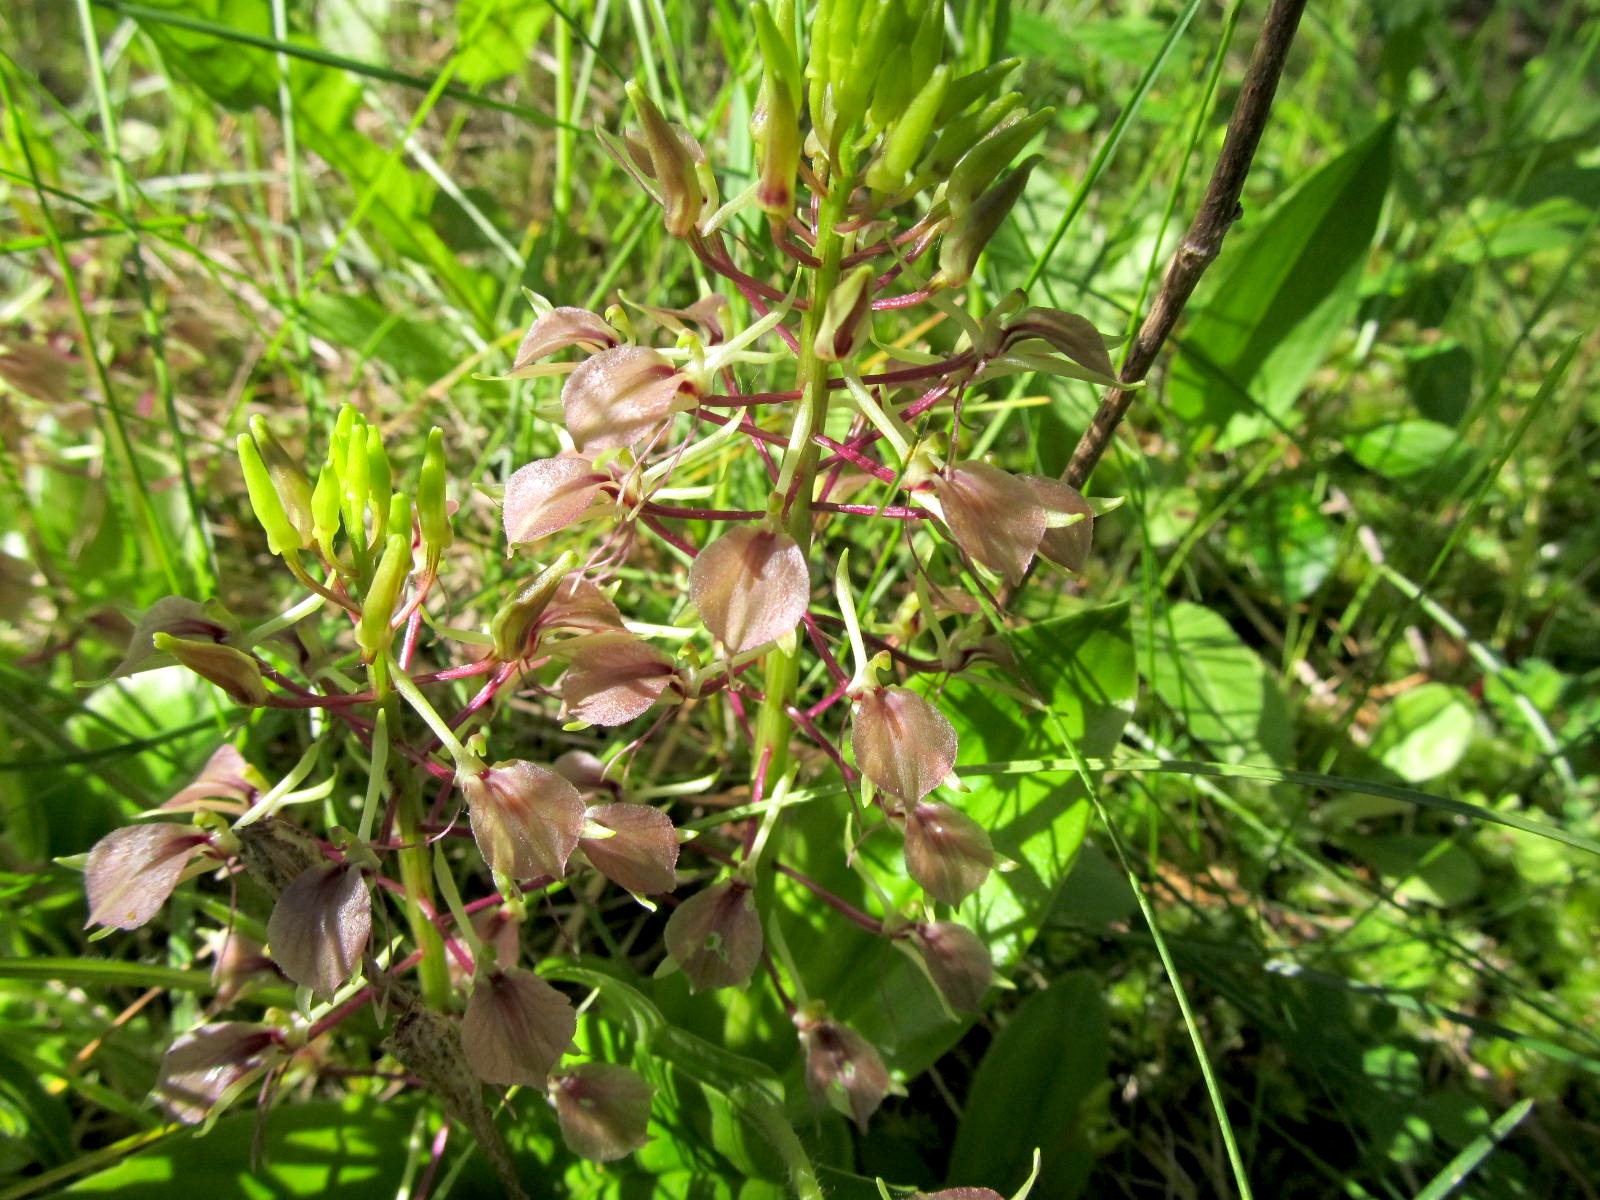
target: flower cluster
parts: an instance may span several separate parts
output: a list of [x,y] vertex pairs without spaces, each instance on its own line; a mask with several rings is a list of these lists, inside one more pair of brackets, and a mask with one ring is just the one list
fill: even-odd
[[[127,671],[174,660],[210,679],[242,706],[317,711],[321,738],[351,737],[362,755],[363,801],[345,824],[314,832],[297,819],[317,753],[271,788],[228,748],[167,809],[200,812],[193,825],[157,821],[112,833],[87,858],[90,922],[130,929],[147,922],[184,877],[240,869],[270,897],[265,953],[302,994],[304,1019],[276,1029],[224,1021],[190,1033],[169,1052],[161,1089],[175,1115],[195,1120],[262,1072],[294,1070],[295,1050],[331,1032],[368,1002],[394,1010],[388,1051],[503,1161],[479,1085],[544,1089],[573,1150],[604,1161],[644,1144],[653,1091],[641,1076],[612,1061],[565,1063],[581,1027],[571,996],[522,962],[525,941],[542,957],[555,943],[533,920],[527,897],[567,885],[592,898],[608,883],[669,912],[653,953],[695,991],[748,986],[762,968],[792,1020],[810,1095],[864,1125],[896,1084],[881,1052],[799,987],[765,930],[759,889],[786,796],[824,772],[846,785],[859,836],[900,838],[905,869],[926,897],[903,911],[860,912],[793,869],[787,873],[848,919],[911,952],[952,1015],[980,1010],[994,975],[984,942],[956,916],[996,865],[988,832],[953,800],[960,736],[937,698],[941,679],[978,659],[1007,598],[1041,558],[1077,572],[1089,561],[1095,512],[1064,482],[1010,472],[970,453],[974,389],[1020,371],[1114,384],[1107,344],[1085,320],[1007,295],[985,311],[958,297],[1038,160],[1013,161],[1049,129],[1049,115],[998,89],[1008,63],[959,74],[947,61],[941,5],[908,1],[868,6],[821,3],[804,64],[792,8],[753,8],[762,57],[754,182],[726,203],[703,145],[630,86],[639,128],[606,143],[661,207],[665,226],[727,289],[681,309],[621,303],[601,313],[540,302],[508,376],[560,391],[539,405],[552,449],[505,479],[499,525],[522,575],[475,634],[461,638],[439,618],[439,581],[457,534],[441,432],[429,435],[411,492],[399,489],[379,430],[346,408],[314,481],[259,419],[239,442],[242,468],[269,546],[306,590],[304,602],[254,630],[190,601],[165,600],[141,624]],[[851,547],[899,546],[906,588],[875,595],[914,615],[888,621],[858,597]],[[714,768],[686,786],[639,765],[688,739]],[[919,307],[944,331],[937,347],[879,340]],[[765,223],[771,254],[754,258],[727,230],[746,209]],[[552,716],[550,735],[520,738],[508,716],[513,698]],[[410,944],[378,938],[392,907],[410,929]],[[314,614],[338,613],[344,631],[331,640],[310,628]],[[739,816],[716,821],[710,795],[738,795]],[[904,70],[880,71],[889,45],[910,47]],[[491,741],[527,755],[488,762]],[[673,816],[699,816],[691,841]]]

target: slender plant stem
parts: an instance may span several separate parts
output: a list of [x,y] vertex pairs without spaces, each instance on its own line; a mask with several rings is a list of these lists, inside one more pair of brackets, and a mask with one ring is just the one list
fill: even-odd
[[[1305,0],[1273,0],[1249,63],[1222,148],[1203,201],[1174,255],[1160,289],[1124,361],[1119,376],[1126,385],[1142,383],[1177,322],[1202,275],[1218,255],[1227,232],[1240,215],[1239,198],[1263,132],[1285,61],[1306,4]],[[1063,478],[1071,486],[1081,488],[1087,482],[1131,404],[1135,390],[1126,386],[1108,392],[1074,451]]]
[[[801,397],[776,489],[788,504],[784,527],[805,555],[809,555],[812,536],[814,483],[821,451],[815,436],[824,428],[830,394],[829,365],[815,354],[814,346],[829,295],[837,284],[848,241],[837,228],[845,218],[854,171],[852,162],[842,160],[820,207],[817,231],[817,266],[812,275],[808,306],[803,324],[797,380]],[[767,659],[763,702],[756,726],[755,762],[766,762],[766,778],[781,779],[787,771],[792,723],[789,713],[799,676],[799,646],[790,652],[774,648]]]

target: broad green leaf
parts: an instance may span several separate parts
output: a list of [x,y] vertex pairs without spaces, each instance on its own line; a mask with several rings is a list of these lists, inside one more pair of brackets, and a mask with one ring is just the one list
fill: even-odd
[[[1308,178],[1287,200],[1276,206],[1242,250],[1227,242],[1197,312],[1187,328],[1168,383],[1168,398],[1175,416],[1192,425],[1220,431],[1219,445],[1237,447],[1287,422],[1292,407],[1355,310],[1361,275],[1369,254],[1390,180],[1394,124],[1387,122]],[[1235,237],[1247,231],[1257,218],[1247,213]]]
[[1069,1200],[1081,1193],[1094,1160],[1085,1121],[1097,1094],[1108,1087],[1109,1023],[1102,981],[1090,972],[1076,971],[1058,978],[1045,990],[1029,997],[1006,1021],[974,1074],[951,1157],[948,1180],[951,1185],[992,1187],[1006,1191],[1027,1176],[1035,1147],[1042,1152],[1041,1180],[1047,1181],[1047,1195]]
[[1290,758],[1292,732],[1287,702],[1279,685],[1259,656],[1245,645],[1223,617],[1199,605],[1180,602],[1134,623],[1141,668],[1148,676],[1158,698],[1178,718],[1193,739],[1209,748],[1216,758],[1230,763],[1287,764]]
[[[461,34],[477,28],[476,37],[458,47],[457,79],[465,86],[478,88],[524,72],[528,67],[531,53],[551,12],[544,0],[462,0],[454,6],[454,22]],[[482,25],[478,24],[484,8],[491,10]]]
[[1386,706],[1372,735],[1371,752],[1383,765],[1409,783],[1419,783],[1440,776],[1455,767],[1469,748],[1475,729],[1475,711],[1460,692],[1442,683],[1428,683],[1399,694]]
[[[263,1115],[247,1111],[225,1117],[204,1137],[187,1128],[68,1188],[65,1195],[110,1195],[122,1200],[169,1200],[174,1194],[266,1200],[281,1197],[312,1196],[363,1198],[394,1197],[400,1184],[418,1102],[408,1097],[381,1103],[357,1098],[343,1103],[321,1102],[282,1105]],[[462,1188],[490,1186],[488,1179],[470,1163]],[[259,1122],[264,1139],[259,1155],[252,1150]]]
[[1361,465],[1387,478],[1427,486],[1444,487],[1452,485],[1470,468],[1473,455],[1455,430],[1448,426],[1425,420],[1405,420],[1381,425],[1346,439],[1346,448]]
[[[883,1053],[890,1066],[911,1075],[926,1068],[959,1037],[965,1023],[951,1021],[930,984],[912,959],[817,901],[807,889],[785,878],[777,884],[778,930],[809,994],[826,998],[834,1016],[857,1029]],[[966,793],[938,793],[986,828],[1007,870],[993,872],[982,889],[952,917],[972,927],[990,947],[1002,976],[1013,967],[1036,933],[1082,844],[1091,810],[1079,780],[1073,775],[1034,773],[973,775]],[[1011,638],[1018,680],[1044,699],[1083,754],[1106,758],[1118,741],[1134,695],[1135,679],[1126,605],[1115,605],[1041,623]],[[934,699],[959,733],[961,764],[985,764],[1058,755],[1062,747],[1051,725],[1026,699],[969,676],[957,676]],[[864,911],[884,916],[884,901],[870,893],[846,863],[855,826],[847,821],[848,806],[842,802],[804,805],[782,824],[779,859]],[[882,830],[856,848],[898,912],[915,912],[924,902],[923,892],[904,874],[898,833]]]

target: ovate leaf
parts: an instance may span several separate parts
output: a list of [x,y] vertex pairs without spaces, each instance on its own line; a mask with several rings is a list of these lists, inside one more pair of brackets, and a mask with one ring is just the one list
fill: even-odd
[[[1219,431],[1221,446],[1237,446],[1264,434],[1283,422],[1339,332],[1355,311],[1361,274],[1368,257],[1390,181],[1394,124],[1389,121],[1311,176],[1288,199],[1276,206],[1244,248],[1227,243],[1200,309],[1183,334],[1183,351],[1174,361],[1167,392],[1174,413],[1181,421]],[[1258,219],[1248,212],[1235,237],[1245,234]]]

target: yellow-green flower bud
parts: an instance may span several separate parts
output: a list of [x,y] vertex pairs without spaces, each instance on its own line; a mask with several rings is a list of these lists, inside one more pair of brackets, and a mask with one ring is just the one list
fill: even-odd
[[289,520],[299,536],[301,547],[310,544],[312,537],[311,485],[305,471],[274,436],[263,418],[258,415],[250,420],[251,435],[259,450]]
[[935,126],[935,118],[950,84],[951,74],[949,67],[941,64],[932,73],[920,91],[913,97],[895,122],[889,128],[880,154],[866,172],[865,183],[879,193],[898,192],[905,184],[908,173],[921,156],[926,142]]
[[965,111],[968,107],[998,85],[1020,65],[1021,59],[1011,57],[955,78],[937,115],[937,124],[943,126]]
[[794,96],[770,74],[763,83],[758,104],[751,121],[752,137],[758,149],[759,169],[757,200],[763,212],[778,220],[784,220],[794,211],[795,184],[802,152],[803,141]]
[[366,433],[365,446],[370,490],[368,504],[374,518],[374,543],[385,541],[388,529],[388,519],[392,495],[392,471],[380,430],[374,426],[368,426]]
[[792,39],[792,23],[786,26],[779,24],[765,3],[757,2],[752,8],[765,77],[773,79],[787,90],[792,101],[797,102],[804,82]]
[[943,236],[940,249],[940,268],[934,285],[961,286],[970,280],[980,255],[1021,196],[1031,172],[1043,156],[1035,155],[1010,172],[969,206],[951,230]]
[[[869,112],[871,124],[885,130],[904,114],[908,106],[925,86],[932,72],[942,59],[944,26],[943,4],[922,4],[920,17],[913,29],[908,19],[917,6],[913,5],[889,31],[889,44],[894,61],[890,68],[879,70]],[[900,50],[909,44],[909,53],[902,59]]]
[[267,536],[269,551],[274,554],[289,554],[303,548],[308,542],[290,519],[256,443],[249,434],[240,434],[237,440],[237,448],[251,506]]
[[850,359],[866,339],[866,335],[870,332],[872,289],[875,273],[871,264],[863,263],[839,281],[827,299],[823,316],[812,347],[818,359],[828,362],[838,362]]
[[440,554],[453,543],[453,532],[446,500],[447,465],[445,460],[442,430],[436,427],[430,431],[419,475],[416,496],[416,507],[422,542],[427,551],[430,562],[436,562]]
[[342,495],[342,483],[336,461],[331,454],[320,472],[312,496],[313,534],[325,557],[331,562],[334,557],[334,541],[341,525],[340,510]]
[[945,198],[952,214],[959,219],[978,195],[990,187],[1012,160],[1054,115],[1054,110],[1047,107],[994,130],[975,145],[958,161],[951,173],[945,189]]
[[941,132],[923,165],[924,170],[936,179],[947,178],[958,161],[981,140],[1024,107],[1025,100],[1021,93],[1011,92],[998,97],[976,113],[960,115],[941,125]]
[[223,690],[238,703],[252,707],[261,706],[267,701],[268,695],[257,661],[251,656],[233,647],[212,641],[181,638],[162,632],[153,635],[152,642],[156,649],[172,656],[177,662]]
[[491,622],[490,632],[497,657],[503,661],[518,661],[527,655],[529,636],[565,578],[577,563],[576,555],[568,550],[526,585],[496,613]]
[[397,492],[391,496],[387,511],[387,528],[402,536],[410,537],[412,529],[412,520],[413,514],[411,498],[407,493]]
[[412,555],[409,533],[388,536],[384,551],[362,604],[362,614],[357,626],[356,639],[367,661],[375,660],[389,647],[393,633],[390,623],[412,565]]
[[640,118],[651,163],[651,172],[660,190],[667,232],[674,237],[686,237],[696,226],[704,201],[694,155],[674,128],[637,83],[630,82],[625,89]]

